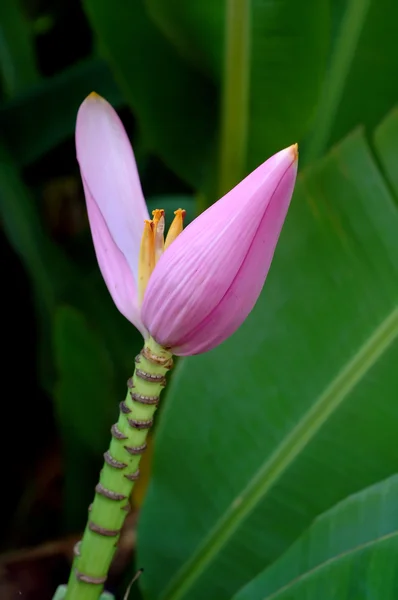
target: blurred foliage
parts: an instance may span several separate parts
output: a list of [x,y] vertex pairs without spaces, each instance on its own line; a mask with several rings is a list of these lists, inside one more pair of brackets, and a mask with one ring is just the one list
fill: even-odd
[[95,89],[105,97],[117,108],[122,104],[122,96],[114,81],[111,73],[104,61],[96,56],[81,61],[49,79],[43,79],[35,85],[30,86],[22,92],[3,104],[0,109],[0,125],[2,133],[15,160],[21,166],[26,166],[38,159],[57,145],[73,136],[77,110],[88,89]]
[[19,3],[12,0],[4,0],[0,6],[0,25],[1,29],[0,46],[0,59],[3,89],[4,95],[12,97],[21,90],[32,85],[39,79],[33,42],[33,36],[26,16],[19,6]]
[[[26,544],[82,528],[113,418],[141,342],[139,334],[115,309],[100,276],[91,242],[73,142],[75,116],[80,103],[94,88],[119,110],[133,144],[148,207],[186,208],[188,221],[276,150],[297,141],[300,145],[301,176],[267,286],[253,314],[235,337],[209,355],[180,361],[173,376],[155,435],[154,470],[141,521],[139,555],[148,573],[139,580],[150,598],[229,598],[261,572],[236,598],[264,598],[270,589],[275,598],[317,598],[316,587],[360,572],[350,589],[343,584],[339,598],[360,596],[359,579],[369,585],[369,552],[359,552],[292,591],[281,592],[291,579],[359,543],[353,534],[350,545],[329,547],[321,523],[331,523],[345,539],[347,506],[352,513],[352,528],[366,507],[369,521],[378,519],[376,494],[398,504],[396,484],[373,485],[397,472],[397,394],[398,214],[398,53],[396,43],[398,4],[395,0],[268,0],[201,0],[3,0],[0,7],[0,188],[6,316],[3,336],[10,382],[28,379],[28,393],[20,395],[17,408],[26,416],[20,427],[25,444],[4,471],[12,489],[4,508],[14,515],[2,545]],[[32,476],[58,447],[62,446],[63,517],[49,525],[45,507],[39,519],[32,519]],[[389,563],[378,558],[374,564],[386,586],[370,587],[373,599],[388,600],[398,595],[388,575]],[[7,423],[15,420],[15,402],[4,401],[1,418]],[[318,558],[304,554],[310,539],[320,549]],[[307,561],[294,575],[294,556],[298,551]],[[393,545],[379,543],[377,557],[393,551]],[[366,526],[357,539],[377,539]],[[12,443],[13,431],[6,431],[6,447]]]

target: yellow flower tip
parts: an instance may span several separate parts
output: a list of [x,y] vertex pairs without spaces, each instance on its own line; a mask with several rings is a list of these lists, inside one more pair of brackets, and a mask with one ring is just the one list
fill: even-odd
[[293,160],[295,162],[297,161],[299,157],[299,153],[298,144],[296,143],[289,147],[292,154]]
[[103,100],[103,98],[98,94],[94,91],[92,91],[87,97],[87,99],[98,101],[99,100]]

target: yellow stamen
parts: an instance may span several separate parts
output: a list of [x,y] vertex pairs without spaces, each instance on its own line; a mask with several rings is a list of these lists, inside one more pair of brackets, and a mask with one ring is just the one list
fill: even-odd
[[138,291],[140,303],[142,303],[146,287],[155,265],[155,251],[154,228],[154,222],[145,219],[144,225],[144,229],[141,241],[139,260],[138,277]]
[[152,212],[153,220],[145,220],[140,249],[138,272],[138,289],[139,303],[142,304],[146,288],[154,268],[162,253],[176,238],[181,232],[183,228],[183,221],[185,214],[185,210],[179,209],[174,212],[175,217],[170,227],[165,242],[164,239],[164,231],[165,227],[164,210],[157,209]]
[[155,262],[156,264],[164,250],[164,231],[165,227],[164,210],[160,209],[156,209],[152,211],[154,228],[154,236],[155,258]]
[[186,211],[182,209],[178,209],[174,212],[175,218],[170,226],[165,242],[164,247],[165,251],[183,230],[183,220],[185,216]]

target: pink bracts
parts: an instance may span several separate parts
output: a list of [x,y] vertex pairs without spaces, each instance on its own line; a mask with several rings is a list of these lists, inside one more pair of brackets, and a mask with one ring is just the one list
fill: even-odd
[[164,216],[160,209],[150,221],[142,191],[133,152],[121,122],[113,108],[96,94],[91,94],[80,107],[76,127],[76,146],[96,255],[105,282],[119,311],[138,328],[145,337],[149,335],[176,355],[191,355],[210,350],[230,336],[243,322],[254,306],[264,284],[292,196],[297,170],[297,145],[292,145],[271,157],[216,203],[198,217],[181,232],[183,212],[178,210],[168,238],[163,242]]

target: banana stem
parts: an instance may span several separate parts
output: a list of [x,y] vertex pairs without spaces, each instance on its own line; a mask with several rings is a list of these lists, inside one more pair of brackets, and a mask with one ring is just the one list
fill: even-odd
[[129,499],[135,482],[139,476],[139,465],[142,453],[145,451],[147,434],[153,423],[153,417],[157,407],[161,391],[166,383],[165,375],[172,365],[172,355],[150,338],[139,355],[135,358],[135,371],[133,377],[128,380],[128,390],[126,398],[120,405],[120,414],[118,422],[111,427],[112,439],[108,450],[104,455],[105,462],[100,475],[100,480],[95,489],[96,493],[93,503],[89,508],[88,522],[82,540],[75,547],[75,556],[64,600],[96,600],[100,598],[117,545],[123,523],[130,508]]

